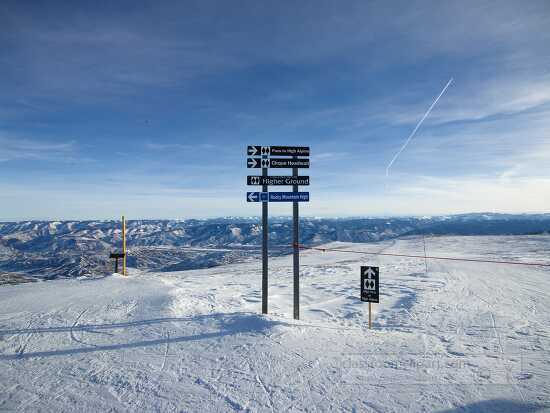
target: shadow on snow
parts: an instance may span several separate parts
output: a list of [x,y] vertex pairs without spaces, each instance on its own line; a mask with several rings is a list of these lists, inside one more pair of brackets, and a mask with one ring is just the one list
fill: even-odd
[[44,333],[81,332],[96,332],[100,330],[105,331],[139,326],[158,325],[165,323],[188,323],[203,324],[208,321],[214,320],[215,325],[220,329],[216,331],[184,336],[170,337],[152,340],[144,340],[126,343],[98,345],[92,345],[92,347],[74,348],[11,354],[0,354],[0,360],[8,361],[41,357],[51,357],[78,354],[153,346],[169,343],[177,343],[202,340],[246,333],[264,334],[276,325],[286,325],[286,323],[268,319],[256,314],[255,313],[219,313],[179,318],[160,318],[109,324],[88,324],[71,327],[60,327],[2,330],[0,330],[0,335]]
[[534,403],[521,402],[517,401],[502,399],[495,399],[491,400],[485,400],[449,409],[438,411],[440,413],[506,413],[524,413],[540,411],[544,409],[548,409],[550,405],[545,405]]

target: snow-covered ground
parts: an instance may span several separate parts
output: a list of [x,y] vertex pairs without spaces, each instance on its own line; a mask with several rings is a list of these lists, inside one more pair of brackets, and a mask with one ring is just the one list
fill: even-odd
[[[533,411],[550,409],[550,268],[429,260],[427,273],[422,259],[364,256],[350,253],[306,251],[301,254],[301,321],[292,320],[292,257],[273,258],[270,262],[269,316],[261,316],[260,261],[193,271],[166,273],[131,272],[129,277],[115,275],[99,279],[62,280],[0,287],[0,410],[33,411],[368,411],[469,411]],[[550,262],[550,236],[525,236],[521,237],[444,237],[427,239],[427,254]],[[381,303],[374,305],[373,330],[368,330],[368,304],[359,301],[359,265],[381,266]],[[423,254],[421,237],[374,244],[331,244],[355,250]]]

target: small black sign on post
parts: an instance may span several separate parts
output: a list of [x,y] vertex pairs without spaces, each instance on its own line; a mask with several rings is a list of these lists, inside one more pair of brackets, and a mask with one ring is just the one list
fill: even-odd
[[368,302],[369,304],[369,330],[371,327],[371,303],[379,303],[379,267],[369,266],[361,266],[361,273],[360,271],[361,279],[361,285],[360,289],[361,295],[361,301]]
[[110,258],[115,260],[114,269],[114,273],[118,273],[118,269],[119,265],[118,266],[119,261],[118,260],[120,259],[124,259],[125,255],[124,253],[110,253]]

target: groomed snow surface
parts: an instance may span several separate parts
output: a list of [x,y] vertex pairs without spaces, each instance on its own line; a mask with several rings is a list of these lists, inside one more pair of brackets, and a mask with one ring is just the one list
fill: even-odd
[[[261,316],[261,265],[260,261],[193,271],[166,273],[131,272],[128,277],[114,275],[99,279],[62,280],[0,287],[0,411],[218,411],[336,411],[411,412],[422,411],[469,412],[512,412],[550,410],[550,268],[429,260],[426,274],[424,259],[365,256],[339,252],[304,251],[301,255],[301,321],[292,320],[292,257],[273,258],[270,262],[269,316]],[[550,236],[527,236],[523,237],[443,237],[427,239],[427,254],[532,261],[550,261]],[[368,304],[359,300],[359,265],[380,265],[381,303],[373,305],[373,330],[368,330]],[[370,244],[330,244],[354,250],[423,254],[422,238]]]

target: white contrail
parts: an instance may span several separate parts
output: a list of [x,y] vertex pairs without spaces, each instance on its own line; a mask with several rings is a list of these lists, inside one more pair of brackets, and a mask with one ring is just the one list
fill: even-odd
[[423,122],[427,117],[438,101],[445,92],[452,82],[453,78],[451,77],[441,92],[437,97],[421,119],[416,126],[403,145],[391,160],[386,169],[386,176],[390,175],[389,174],[389,170],[395,161],[401,153],[406,147],[414,136],[417,131]]

